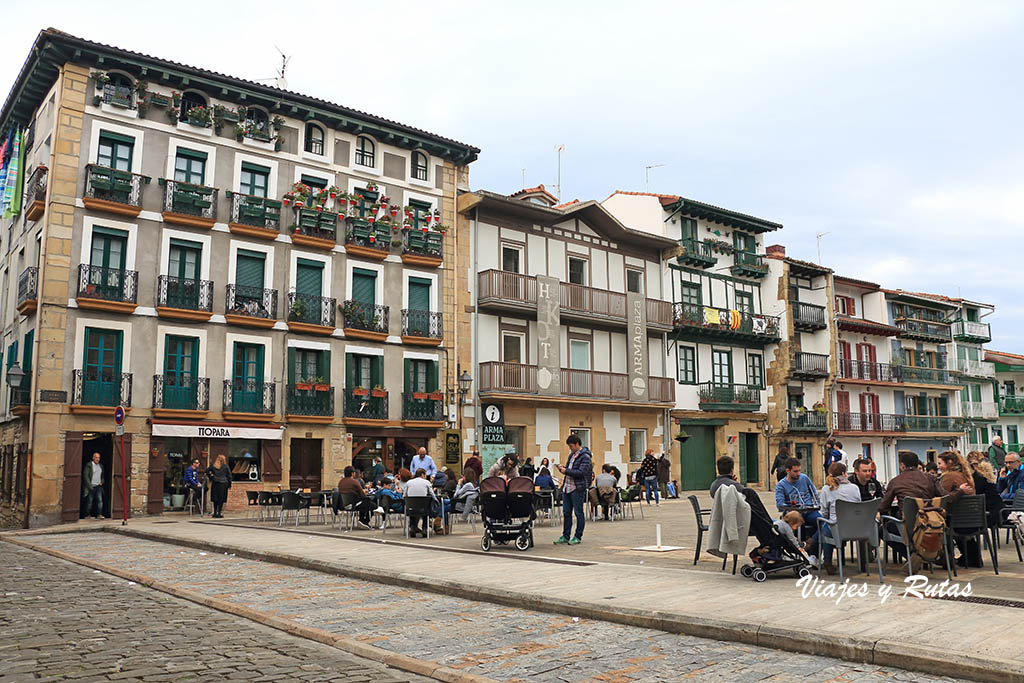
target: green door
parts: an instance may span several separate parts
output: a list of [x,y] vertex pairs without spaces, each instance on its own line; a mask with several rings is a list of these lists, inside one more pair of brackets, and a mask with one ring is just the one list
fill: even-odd
[[741,433],[739,436],[739,458],[741,465],[741,469],[742,481],[747,484],[753,483],[759,481],[758,436],[756,433]]
[[198,310],[199,286],[202,246],[198,243],[172,238],[170,242],[167,290],[167,306],[174,308],[190,310]]
[[715,477],[715,468],[714,427],[700,426],[686,426],[685,428],[690,437],[681,447],[682,472],[681,487],[685,490],[707,489]]
[[85,352],[81,403],[85,405],[115,406],[120,404],[122,332],[95,328],[85,328]]
[[92,296],[106,300],[119,301],[124,299],[125,269],[128,235],[123,231],[94,227],[92,243],[88,284],[89,292]]
[[174,409],[193,410],[197,409],[197,376],[199,344],[199,338],[175,336],[169,335],[166,340],[165,355],[163,399],[165,408]]
[[263,413],[263,383],[264,347],[260,345],[234,342],[233,408],[235,412]]

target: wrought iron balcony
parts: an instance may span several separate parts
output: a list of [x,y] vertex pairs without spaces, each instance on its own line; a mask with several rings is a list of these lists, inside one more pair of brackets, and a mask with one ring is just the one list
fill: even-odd
[[313,388],[299,388],[299,386],[305,387],[310,385],[303,385],[289,384],[286,388],[286,415],[291,416],[322,417],[333,417],[335,410],[334,388],[330,385],[313,385]]
[[892,365],[885,363],[875,363],[841,358],[839,362],[840,378],[845,379],[853,379],[884,383],[897,383],[902,381],[900,373],[900,366]]
[[369,304],[352,300],[348,300],[343,303],[341,308],[343,321],[343,329],[360,330],[377,334],[387,334],[389,330],[389,306],[383,305]]
[[822,306],[796,301],[791,301],[790,305],[793,311],[794,325],[795,329],[799,331],[812,331],[825,329],[827,326],[826,309]]
[[446,418],[443,398],[437,397],[431,398],[429,394],[423,394],[415,392],[404,392],[403,397],[403,404],[402,419],[406,421],[444,422]]
[[736,250],[734,253],[734,264],[730,270],[734,275],[758,278],[766,276],[768,272],[768,267],[764,262],[764,255],[756,253]]
[[234,227],[243,226],[269,231],[278,232],[280,228],[280,220],[282,203],[279,201],[257,196],[232,192],[228,192],[231,202],[231,215],[230,222]]
[[138,272],[84,264],[80,264],[77,297],[81,299],[89,299],[132,304],[137,304],[137,294]]
[[344,394],[344,418],[371,420],[388,420],[388,392],[384,391],[382,396],[373,396],[373,390],[354,388],[346,388]]
[[807,353],[798,351],[794,353],[793,363],[791,371],[792,376],[812,379],[822,377],[827,377],[829,373],[829,356],[824,354]]
[[708,268],[717,264],[717,258],[712,250],[710,245],[694,238],[686,238],[681,240],[681,244],[684,249],[683,253],[676,257],[676,261],[682,265],[689,265],[701,268]]
[[[627,374],[562,368],[560,372],[560,396],[588,398],[599,400],[629,401],[629,379]],[[492,361],[480,364],[481,379],[480,393],[494,392],[524,394],[539,394],[537,365]],[[674,382],[670,378],[648,377],[649,401],[674,403]]]
[[905,415],[873,413],[847,413],[833,412],[832,417],[832,427],[835,432],[868,433],[902,433],[906,431]]
[[232,379],[224,381],[223,394],[223,411],[228,412],[270,415],[275,414],[276,398],[276,385],[272,382],[259,382],[255,380]]
[[402,309],[402,336],[421,338],[432,340],[440,340],[443,336],[443,313],[411,309]]
[[963,375],[971,377],[992,379],[995,378],[996,372],[994,363],[985,361],[955,358],[954,362],[954,369]]
[[212,312],[213,286],[213,281],[182,278],[165,275],[158,276],[157,307],[164,307],[192,311]]
[[165,186],[163,204],[163,210],[165,221],[170,217],[172,222],[178,222],[188,225],[201,225],[209,227],[215,222],[217,211],[217,195],[220,190],[216,188],[166,179],[162,179],[161,183]]
[[977,343],[987,343],[991,341],[990,325],[985,323],[961,320],[953,321],[952,328],[952,333],[955,340],[964,342]]
[[277,306],[278,294],[276,289],[267,289],[229,284],[226,288],[226,314],[269,320],[277,320]]
[[906,432],[935,432],[962,433],[964,430],[963,418],[959,417],[943,416],[929,416],[905,415]]
[[141,194],[142,186],[150,182],[150,177],[89,163],[86,167],[86,183],[82,201],[87,207],[130,216],[137,216],[141,211]]
[[11,389],[11,412],[16,415],[21,414],[26,414],[31,403],[33,389],[32,382],[32,374],[30,368],[24,368],[25,372],[19,387]]
[[999,416],[999,404],[994,401],[989,402],[969,401],[961,402],[961,414],[965,418],[980,420],[996,420]]
[[26,316],[36,309],[37,305],[38,289],[38,268],[35,266],[29,266],[19,275],[18,288],[17,311]]
[[93,406],[130,406],[132,393],[132,373],[116,373],[109,370],[92,367],[92,368],[73,370],[73,377],[72,405]]
[[698,384],[698,405],[701,410],[711,410],[755,412],[761,408],[761,390],[757,387],[745,385],[705,382]]
[[829,430],[828,419],[828,413],[809,410],[787,410],[787,420],[789,431],[816,432],[825,432]]
[[949,385],[957,386],[961,384],[961,380],[957,374],[947,369],[937,369],[904,365],[899,368],[900,376],[903,382],[909,384],[926,384]]
[[951,341],[950,329],[948,325],[932,323],[909,319],[896,319],[896,327],[901,330],[900,336],[904,338],[941,343],[947,343]]
[[357,253],[368,254],[373,258],[381,260],[387,256],[390,248],[390,235],[388,230],[379,229],[364,219],[353,219],[346,231],[345,242],[347,248],[355,247]]
[[115,85],[111,83],[107,83],[103,85],[102,94],[102,102],[108,104],[122,108],[129,109],[136,109],[135,91],[134,87]]
[[1018,396],[1003,396],[999,398],[999,412],[1000,416],[1024,415],[1024,395]]
[[176,410],[209,411],[209,378],[190,375],[169,375],[159,374],[153,376],[153,410]]
[[41,165],[36,167],[26,182],[23,197],[23,204],[25,208],[25,216],[27,220],[36,220],[43,214],[44,210],[48,176],[48,170],[46,166]]
[[779,340],[779,320],[777,316],[754,314],[743,311],[725,309],[689,303],[674,303],[674,320],[676,328],[684,338],[742,339],[765,344]]
[[330,328],[335,328],[336,312],[336,299],[332,297],[326,297],[294,292],[288,292],[288,321]]
[[444,237],[440,232],[418,230],[410,228],[403,231],[403,256],[423,257],[432,261],[442,259],[443,253],[443,241]]
[[291,227],[293,242],[310,244],[308,241],[304,243],[302,238],[309,238],[320,241],[329,242],[331,247],[336,243],[336,232],[338,217],[337,213],[313,209],[298,209],[297,222]]

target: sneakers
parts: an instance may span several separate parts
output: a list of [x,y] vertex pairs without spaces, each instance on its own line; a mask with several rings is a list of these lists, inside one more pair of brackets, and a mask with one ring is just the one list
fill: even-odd
[[380,506],[378,506],[374,511],[374,513],[382,514],[386,511]]
[[808,557],[808,561],[813,567],[818,568],[819,566],[819,561],[816,555],[809,555]]
[[561,536],[556,540],[554,542],[555,545],[565,544],[569,544],[571,542],[565,536]]
[[581,539],[577,537],[573,537],[572,539],[568,541],[569,546],[570,545],[577,545],[581,543]]

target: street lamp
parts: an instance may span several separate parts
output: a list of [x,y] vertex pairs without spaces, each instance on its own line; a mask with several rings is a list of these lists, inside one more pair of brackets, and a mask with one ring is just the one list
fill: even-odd
[[25,372],[16,361],[7,371],[7,382],[9,387],[16,390],[21,386],[25,373]]
[[458,402],[458,427],[461,436],[462,430],[463,405],[467,396],[471,390],[472,378],[466,370],[462,370],[457,379],[459,399]]

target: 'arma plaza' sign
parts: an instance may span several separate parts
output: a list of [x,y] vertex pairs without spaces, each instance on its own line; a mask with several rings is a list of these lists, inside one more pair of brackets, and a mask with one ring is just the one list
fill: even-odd
[[152,436],[202,438],[247,439],[281,440],[283,431],[281,428],[277,428],[190,424],[168,424],[154,423],[152,427]]

